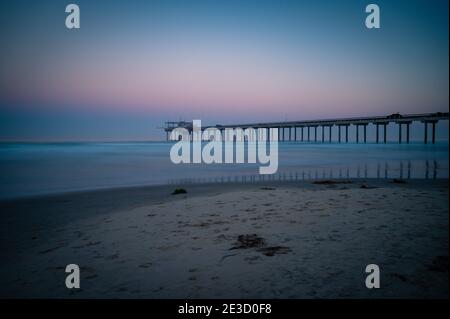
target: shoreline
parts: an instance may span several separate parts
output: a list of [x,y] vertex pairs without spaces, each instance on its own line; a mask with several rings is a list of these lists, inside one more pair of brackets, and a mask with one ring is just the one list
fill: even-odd
[[[162,191],[166,192],[174,189],[180,187],[190,188],[196,190],[195,195],[198,189],[206,192],[211,187],[216,187],[220,189],[226,189],[229,187],[238,187],[247,188],[253,185],[268,184],[276,184],[289,186],[293,184],[298,184],[298,186],[306,186],[313,184],[317,181],[336,181],[338,185],[342,181],[348,181],[352,183],[364,182],[379,183],[390,183],[394,180],[404,180],[407,184],[414,185],[422,181],[429,181],[434,184],[434,181],[448,181],[449,178],[438,177],[420,178],[391,176],[389,177],[314,177],[304,179],[277,179],[271,180],[227,181],[221,182],[215,181],[209,182],[185,182],[157,184],[150,184],[123,186],[102,187],[86,189],[80,189],[58,192],[33,194],[14,197],[0,198],[0,205],[16,204],[23,202],[38,202],[44,200],[63,198],[72,198],[83,197],[87,195],[96,195],[100,196],[108,194],[119,194],[125,192],[129,192],[137,194],[150,191]],[[250,179],[255,175],[246,176]]]
[[[89,146],[21,147],[2,150],[0,161],[3,171],[1,178],[0,201],[59,194],[70,192],[81,192],[114,188],[142,187],[152,185],[156,186],[183,183],[211,183],[225,181],[239,182],[251,179],[277,179],[292,178],[298,180],[309,180],[323,178],[448,178],[448,145],[419,145],[409,144],[387,145],[345,144],[327,145],[320,143],[286,143],[279,146],[279,169],[275,175],[259,175],[257,164],[244,164],[240,165],[228,164],[195,165],[173,164],[168,157],[169,149],[168,145],[151,147],[136,145],[121,146],[113,143],[102,145],[93,144]],[[77,161],[76,169],[72,164],[76,157]]]
[[[186,298],[271,298],[329,298],[342,297],[365,298],[425,297],[448,298],[448,274],[448,179],[425,180],[409,179],[402,183],[393,183],[391,179],[337,179],[333,180],[283,181],[266,181],[250,183],[188,184],[123,188],[51,195],[10,201],[0,201],[2,216],[0,239],[2,243],[1,256],[4,266],[0,279],[2,297],[61,297]],[[389,274],[382,277],[387,288],[376,291],[367,290],[358,278],[364,278],[364,268],[373,256]],[[64,287],[64,264],[80,263],[83,289],[70,291]],[[248,238],[260,243],[260,247],[244,247],[239,238]],[[186,188],[187,194],[170,195],[177,188]]]

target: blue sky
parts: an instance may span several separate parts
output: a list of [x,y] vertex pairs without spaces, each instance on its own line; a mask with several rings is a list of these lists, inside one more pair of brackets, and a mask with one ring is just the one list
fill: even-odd
[[[66,1],[19,1],[1,1],[0,14],[2,51],[0,58],[0,140],[145,140],[162,138],[163,134],[158,128],[164,120],[198,119],[211,124],[270,120],[327,118],[389,114],[394,112],[409,113],[448,111],[448,1],[373,1],[381,7],[381,30],[369,30],[364,26],[366,1],[351,0],[345,1],[235,1],[153,1],[75,1],[81,8],[81,30],[68,30],[64,26]],[[448,125],[444,124],[439,129],[448,137]]]

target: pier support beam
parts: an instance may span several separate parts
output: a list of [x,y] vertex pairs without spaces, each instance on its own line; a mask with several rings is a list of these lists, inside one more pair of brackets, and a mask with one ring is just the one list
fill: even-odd
[[359,143],[359,126],[360,125],[356,124],[356,143]]
[[432,144],[435,144],[436,130],[436,126],[437,120],[425,120],[424,122],[423,120],[424,126],[424,143],[427,144],[428,142],[428,124],[431,124],[432,126]]
[[310,142],[310,128],[311,127],[307,126],[307,141]]
[[317,126],[314,126],[315,136],[314,134],[315,142],[317,142]]
[[406,134],[407,138],[406,143],[409,144],[410,140],[410,133],[409,126],[410,128],[410,123],[408,123],[406,124],[407,132],[406,131],[407,136]]
[[294,127],[294,141],[297,141],[297,127]]
[[304,133],[303,135],[304,128],[305,127],[301,126],[301,142],[305,141],[304,140]]
[[322,143],[324,143],[325,131],[325,126],[322,126]]
[[376,127],[376,142],[378,145],[379,141],[379,125],[377,122]]
[[406,125],[406,143],[409,144],[410,142],[410,125],[412,122],[410,121],[408,122],[404,122],[402,123]]
[[331,143],[332,139],[332,125],[330,125],[329,128],[329,143]]
[[368,142],[367,141],[367,139],[366,132],[367,124],[363,124],[364,139],[364,143]]
[[435,144],[435,132],[436,122],[432,122],[432,144]]
[[387,124],[388,123],[384,124],[384,133],[383,138],[384,136],[384,144],[388,143],[387,142]]
[[338,127],[338,143],[341,143],[341,125],[336,126]]
[[403,143],[402,142],[402,123],[399,122],[398,124],[399,130],[399,144]]
[[293,140],[291,138],[291,129],[293,128],[290,127],[288,128],[289,132],[289,141]]
[[346,143],[348,143],[348,129],[349,125],[348,124],[345,126],[346,136]]

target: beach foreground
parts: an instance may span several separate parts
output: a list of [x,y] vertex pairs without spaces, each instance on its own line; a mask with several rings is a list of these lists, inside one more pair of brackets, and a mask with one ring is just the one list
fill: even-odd
[[[60,297],[88,298],[316,298],[448,298],[448,266],[449,232],[448,180],[412,180],[400,181],[368,179],[354,179],[319,182],[265,182],[249,184],[211,184],[144,187],[84,192],[1,202],[2,220],[0,224],[2,270],[0,280],[0,295],[4,298],[29,297],[33,298]],[[74,263],[81,267],[81,288],[69,290],[65,285],[65,266]],[[365,285],[367,264],[377,264],[381,271],[381,289],[368,289]],[[172,195],[174,188],[184,188],[188,193]]]

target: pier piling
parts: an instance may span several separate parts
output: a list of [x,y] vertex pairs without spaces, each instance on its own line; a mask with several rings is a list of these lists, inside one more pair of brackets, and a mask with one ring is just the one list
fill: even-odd
[[356,124],[356,143],[359,143],[359,126],[360,125]]
[[432,122],[432,144],[435,144],[435,128],[436,122]]
[[368,142],[367,141],[366,129],[367,125],[367,124],[363,124],[363,128],[364,132],[363,130],[364,134],[364,143]]
[[377,122],[376,127],[376,142],[378,145],[379,141],[379,125]]

